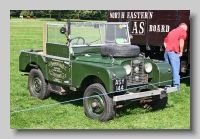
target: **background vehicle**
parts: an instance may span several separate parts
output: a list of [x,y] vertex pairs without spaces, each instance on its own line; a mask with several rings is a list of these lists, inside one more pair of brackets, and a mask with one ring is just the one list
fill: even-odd
[[49,97],[50,93],[55,93],[63,95],[71,91],[75,93],[78,91],[83,92],[83,102],[85,113],[88,117],[102,121],[107,121],[114,118],[117,107],[131,101],[139,101],[139,103],[142,107],[154,110],[165,108],[168,98],[168,93],[177,91],[177,87],[169,87],[172,83],[171,65],[162,61],[154,60],[144,56],[137,45],[131,45],[130,40],[128,22],[108,22],[104,23],[92,22],[71,22],[68,19],[67,24],[62,24],[48,23],[44,24],[43,50],[21,50],[19,56],[19,70],[22,72],[28,73],[28,84],[30,95],[38,98],[42,100]]
[[190,10],[109,10],[108,12],[107,21],[110,22],[129,22],[129,32],[132,36],[131,40],[131,44],[138,45],[142,53],[143,51],[148,58],[148,55],[151,59],[164,60],[164,51],[165,49],[163,45],[163,41],[166,36],[168,32],[177,27],[180,23],[185,22],[188,26],[188,36],[186,42],[185,40],[184,52],[182,57],[181,58],[181,68],[180,72],[182,76],[189,73],[190,65]]

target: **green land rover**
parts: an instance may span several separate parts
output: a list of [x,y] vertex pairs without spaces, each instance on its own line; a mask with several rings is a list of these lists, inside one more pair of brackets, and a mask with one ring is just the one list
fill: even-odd
[[83,92],[83,103],[85,115],[92,119],[96,119],[102,122],[110,120],[114,118],[116,113],[116,108],[117,108],[131,101],[138,101],[139,106],[153,110],[162,109],[166,106],[168,99],[168,93],[177,91],[177,88],[171,87],[172,83],[172,73],[171,66],[163,61],[153,60],[145,56],[137,45],[131,45],[128,22],[71,22],[68,18],[66,24],[49,23],[45,23],[43,27],[43,49],[39,50],[20,50],[19,55],[19,69],[22,75],[28,75],[28,87],[30,95],[42,100],[47,98],[52,93],[56,93],[60,95],[64,95],[70,91],[74,93],[79,92]]

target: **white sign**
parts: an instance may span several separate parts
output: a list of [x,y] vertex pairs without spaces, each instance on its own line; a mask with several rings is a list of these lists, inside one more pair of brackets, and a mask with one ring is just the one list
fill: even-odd
[[[109,14],[109,18],[114,19],[126,19],[128,21],[130,18],[132,22],[132,30],[131,34],[134,35],[145,35],[145,31],[148,30],[148,32],[168,32],[170,31],[170,27],[169,25],[159,24],[153,24],[155,25],[150,24],[146,25],[146,20],[144,19],[152,19],[153,17],[153,12],[110,12]],[[144,28],[149,27],[146,29]],[[144,20],[141,20],[142,18]],[[140,20],[138,20],[139,18]]]

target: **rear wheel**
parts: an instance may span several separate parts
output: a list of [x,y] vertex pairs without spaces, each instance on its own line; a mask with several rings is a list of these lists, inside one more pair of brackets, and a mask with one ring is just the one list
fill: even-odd
[[47,98],[50,94],[50,92],[49,92],[47,84],[42,73],[40,69],[32,69],[30,72],[28,79],[28,86],[30,93],[31,96],[36,97],[42,100]]
[[96,119],[102,122],[110,120],[114,118],[116,110],[116,106],[115,106],[113,101],[111,97],[109,97],[106,93],[106,91],[102,85],[98,83],[96,83],[91,85],[85,90],[84,94],[84,98],[83,103],[86,116],[90,117],[88,118]]

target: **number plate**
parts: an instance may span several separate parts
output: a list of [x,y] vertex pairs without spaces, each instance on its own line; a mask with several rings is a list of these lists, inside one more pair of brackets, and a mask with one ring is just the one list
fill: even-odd
[[126,79],[115,79],[117,80],[113,80],[113,91],[121,91],[125,89],[126,89],[127,85],[126,87]]

